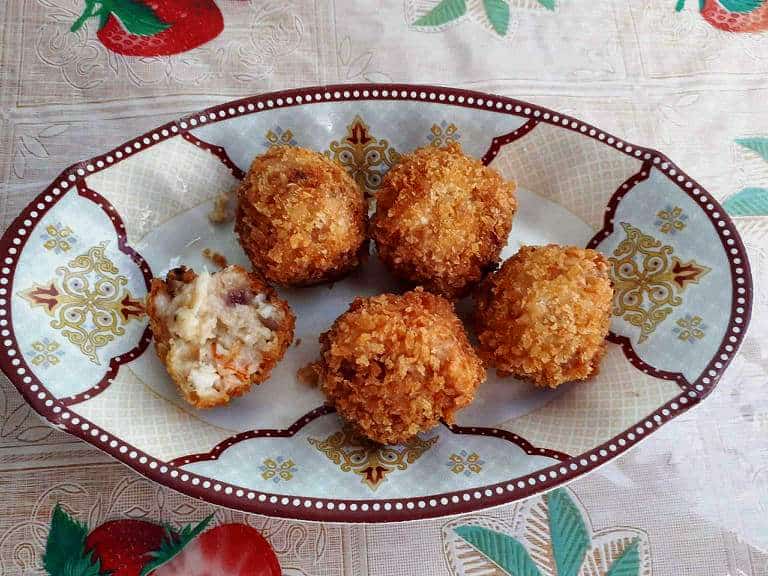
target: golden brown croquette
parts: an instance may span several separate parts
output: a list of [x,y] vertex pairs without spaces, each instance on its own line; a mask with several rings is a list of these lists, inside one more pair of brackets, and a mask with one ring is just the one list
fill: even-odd
[[231,398],[247,393],[253,385],[266,380],[275,364],[282,358],[293,337],[294,317],[286,302],[257,276],[234,264],[214,274],[204,272],[198,275],[190,269],[182,267],[171,270],[165,280],[156,278],[152,280],[147,309],[158,355],[187,401],[195,407],[205,408],[227,404]]
[[432,429],[441,419],[452,424],[455,412],[471,402],[478,386],[485,379],[485,370],[468,341],[466,334],[449,301],[418,288],[403,295],[386,294],[368,298],[357,298],[321,338],[321,356],[315,367],[321,386],[329,401],[363,436],[383,444],[403,443],[420,432]]
[[388,172],[377,195],[377,209],[372,221],[371,231],[379,256],[394,274],[414,284],[420,284],[430,291],[450,297],[464,296],[498,261],[500,252],[507,241],[516,207],[515,184],[504,180],[496,171],[465,155],[458,144],[452,143],[441,148],[430,146],[421,148],[406,156]]
[[340,278],[358,266],[366,250],[367,203],[356,183],[342,167],[317,152],[295,147],[275,146],[254,160],[239,189],[235,229],[241,245],[255,268],[269,281],[282,285],[309,285]]
[[500,375],[513,375],[533,381],[538,386],[556,387],[564,382],[586,379],[596,374],[605,351],[605,338],[609,329],[613,291],[605,258],[595,250],[550,245],[524,247],[481,284],[475,296],[475,325],[481,357],[495,366]]

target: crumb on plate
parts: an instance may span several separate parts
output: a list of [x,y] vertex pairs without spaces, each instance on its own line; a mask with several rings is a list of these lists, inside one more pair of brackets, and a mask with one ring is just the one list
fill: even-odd
[[219,268],[225,268],[228,266],[228,262],[225,256],[209,248],[204,248],[202,252],[203,256],[210,260],[213,264]]
[[208,215],[208,219],[215,224],[220,224],[228,222],[234,219],[235,215],[235,209],[234,205],[235,197],[235,191],[220,192],[214,199],[214,204],[212,209]]

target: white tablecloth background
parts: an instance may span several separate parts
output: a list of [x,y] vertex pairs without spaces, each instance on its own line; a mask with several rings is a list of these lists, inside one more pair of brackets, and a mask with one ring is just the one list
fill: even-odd
[[[0,231],[61,170],[181,114],[252,93],[300,86],[344,82],[386,81],[442,84],[488,91],[528,100],[574,115],[636,143],[661,149],[721,200],[747,187],[768,187],[768,162],[734,141],[738,138],[768,136],[768,34],[736,34],[715,29],[699,14],[697,1],[676,14],[673,0],[560,0],[555,11],[544,10],[536,0],[510,0],[510,29],[502,38],[484,20],[481,0],[468,0],[468,15],[444,27],[424,28],[412,25],[436,0],[371,1],[333,0],[244,1],[216,0],[225,16],[225,32],[207,45],[170,58],[128,58],[110,53],[97,39],[92,24],[76,35],[67,30],[82,9],[82,0],[11,0],[0,7]],[[583,506],[595,531],[624,526],[644,531],[651,549],[653,575],[768,575],[768,216],[757,214],[735,218],[750,255],[756,292],[752,323],[742,350],[710,399],[657,432],[627,455],[568,487]],[[40,556],[52,503],[62,500],[93,526],[107,519],[127,515],[188,523],[215,508],[153,484],[85,444],[42,423],[3,376],[0,382],[0,575],[43,573]],[[449,574],[454,570],[443,547],[443,519],[395,525],[320,525],[249,516],[248,521],[266,532],[288,574]],[[513,505],[481,513],[512,523],[520,510]],[[243,519],[243,515],[216,508],[217,520]]]

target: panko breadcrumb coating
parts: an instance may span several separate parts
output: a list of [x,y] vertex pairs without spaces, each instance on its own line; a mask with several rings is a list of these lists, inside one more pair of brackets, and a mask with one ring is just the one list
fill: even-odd
[[377,209],[370,228],[379,256],[395,275],[429,290],[450,297],[464,296],[498,261],[500,252],[507,241],[516,207],[515,184],[504,180],[496,171],[465,155],[457,143],[451,143],[444,147],[427,146],[407,155],[387,173],[377,194]]
[[342,167],[317,152],[295,147],[276,146],[254,160],[239,189],[235,229],[242,246],[255,268],[269,280],[281,285],[309,285],[342,277],[357,266],[366,249],[367,204],[358,186]]
[[286,302],[280,299],[275,292],[255,275],[234,264],[212,275],[205,271],[199,275],[190,269],[182,267],[171,270],[165,280],[156,278],[152,280],[147,309],[158,355],[187,401],[199,409],[227,404],[231,398],[247,393],[252,386],[267,379],[272,368],[282,357],[293,338],[294,318]]
[[499,271],[488,277],[476,292],[475,325],[481,357],[495,365],[500,375],[511,375],[532,380],[538,386],[556,387],[564,382],[586,379],[597,373],[605,348],[604,340],[609,329],[613,291],[605,258],[595,250],[550,245],[540,247],[528,246],[506,261]]
[[315,365],[321,387],[331,404],[365,437],[383,444],[403,443],[418,433],[433,428],[441,419],[452,424],[455,412],[472,402],[477,387],[485,379],[485,370],[471,346],[450,302],[418,288],[403,295],[386,294],[369,298],[357,298],[346,312],[336,320],[330,330],[321,336],[321,358]]

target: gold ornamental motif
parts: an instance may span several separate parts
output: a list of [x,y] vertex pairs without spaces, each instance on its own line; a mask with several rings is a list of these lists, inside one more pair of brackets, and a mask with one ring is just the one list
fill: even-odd
[[32,342],[32,348],[26,353],[31,360],[32,365],[43,368],[47,368],[51,366],[55,366],[59,364],[64,353],[57,341],[47,338],[41,338],[43,339]]
[[367,196],[371,196],[380,185],[385,172],[400,159],[400,154],[384,139],[378,139],[371,135],[369,127],[358,114],[347,127],[346,135],[339,141],[332,141],[325,155],[343,166],[365,192]]
[[382,446],[361,438],[350,429],[345,427],[323,439],[308,438],[308,442],[321,452],[344,472],[353,472],[361,477],[361,482],[372,490],[376,490],[386,479],[389,474],[397,470],[405,470],[425,453],[432,446],[436,443],[439,437],[435,436],[424,440],[417,437],[403,445],[393,446]]
[[657,219],[655,223],[656,225],[663,234],[670,234],[674,235],[677,232],[684,230],[686,226],[687,216],[679,206],[667,206],[666,208],[657,212]]
[[279,125],[274,128],[268,130],[265,134],[264,144],[266,148],[270,148],[274,146],[297,146],[298,143],[294,137],[293,132],[289,129],[282,129]]
[[266,480],[271,480],[275,483],[282,481],[289,481],[293,478],[297,471],[297,467],[293,460],[279,456],[275,458],[268,458],[264,459],[260,468],[261,472],[261,477]]
[[141,317],[144,313],[143,303],[133,297],[125,287],[129,281],[105,255],[105,241],[71,260],[66,266],[56,268],[56,277],[45,284],[36,284],[19,294],[34,308],[42,308],[52,319],[49,325],[64,336],[95,364],[100,364],[98,350],[125,333],[125,325]]
[[459,130],[456,124],[443,121],[439,124],[436,123],[432,125],[428,139],[430,141],[430,145],[436,147],[441,147],[453,142],[457,142],[460,138]]
[[451,472],[455,474],[463,474],[467,476],[480,473],[485,463],[481,458],[479,454],[475,452],[469,453],[465,450],[462,450],[458,453],[452,453],[449,457],[447,465]]
[[696,315],[692,316],[689,314],[684,317],[676,320],[676,325],[673,329],[673,333],[675,333],[680,340],[693,343],[704,338],[706,329],[707,327],[700,316]]
[[49,224],[45,229],[41,237],[43,241],[43,247],[49,251],[53,251],[57,254],[70,251],[73,246],[77,241],[73,231],[70,227],[61,225],[59,222],[55,224]]
[[683,300],[682,295],[689,285],[698,283],[711,269],[692,260],[685,262],[675,256],[673,247],[662,243],[628,223],[622,223],[626,237],[613,252],[613,257],[609,258],[615,291],[613,314],[619,316],[632,325],[641,328],[638,343],[643,343]]

